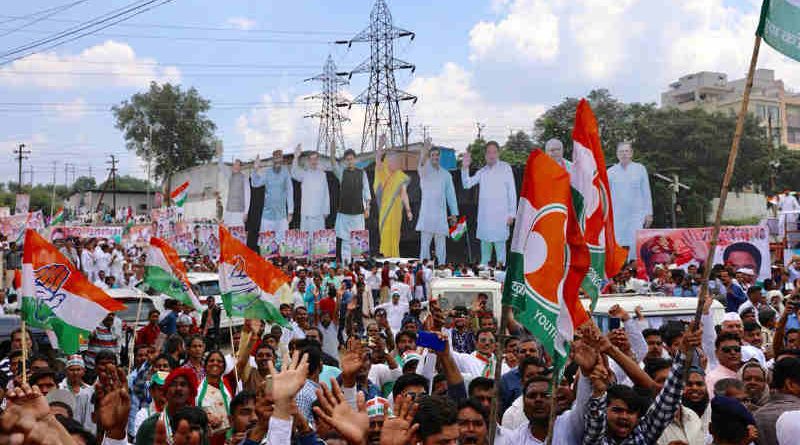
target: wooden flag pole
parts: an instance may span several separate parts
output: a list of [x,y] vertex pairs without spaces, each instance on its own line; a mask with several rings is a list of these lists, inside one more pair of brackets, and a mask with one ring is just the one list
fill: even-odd
[[128,366],[129,374],[133,371],[135,350],[136,340],[136,335],[140,319],[142,304],[144,293],[142,292],[139,297],[136,315],[135,322],[133,326],[133,347],[129,346],[128,357]]
[[27,366],[28,354],[27,347],[28,339],[26,323],[24,316],[21,320],[22,348],[22,384],[28,384],[27,371]]
[[[238,355],[235,346],[233,338],[234,337],[233,332],[233,324],[232,317],[228,313],[229,323],[229,336],[232,350],[232,354],[234,361],[234,370],[235,376],[237,383],[237,387],[239,382],[238,368],[237,370]],[[237,351],[240,353],[242,351]]]
[[[748,73],[743,93],[741,108],[737,117],[736,126],[726,169],[721,188],[720,197],[716,212],[714,224],[709,245],[708,255],[704,264],[704,272],[698,297],[696,311],[693,326],[694,330],[699,325],[706,296],[708,295],[708,286],[714,253],[717,247],[722,217],[725,207],[730,184],[735,166],[752,88],[762,37],[757,35],[755,40]],[[693,350],[687,356],[687,367],[691,364],[693,357]]]
[[492,402],[489,420],[489,441],[490,445],[494,445],[496,435],[498,407],[500,396],[499,389],[499,385],[502,375],[502,365],[504,353],[504,342],[500,340],[505,338],[505,333],[509,311],[511,310],[511,306],[503,306],[502,309],[499,329],[496,338],[498,339],[495,357],[494,382],[495,396]]
[[548,424],[548,432],[546,438],[546,445],[552,445],[554,433],[554,425],[557,415],[557,407],[556,403],[557,399],[557,390],[560,380],[559,372],[554,369],[551,383],[550,410]]

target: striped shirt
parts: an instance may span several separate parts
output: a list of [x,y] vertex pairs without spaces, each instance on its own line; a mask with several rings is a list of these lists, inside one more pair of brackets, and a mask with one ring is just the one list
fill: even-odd
[[86,368],[94,369],[96,356],[101,351],[109,351],[117,355],[119,354],[120,344],[120,339],[111,329],[101,325],[96,328],[94,332],[90,335],[88,343],[88,348],[85,354]]

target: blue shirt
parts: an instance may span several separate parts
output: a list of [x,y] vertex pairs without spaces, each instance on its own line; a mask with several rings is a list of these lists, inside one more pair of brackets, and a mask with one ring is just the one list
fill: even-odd
[[748,300],[748,299],[744,291],[740,285],[736,283],[732,283],[730,288],[727,292],[726,297],[726,312],[738,312],[739,306]]
[[288,212],[293,212],[294,207],[293,196],[293,187],[291,178],[287,168],[282,168],[277,173],[272,167],[263,169],[263,173],[254,172],[251,176],[251,180],[253,187],[265,186],[264,205],[262,213],[262,219],[273,221],[286,219]]
[[174,334],[176,331],[177,313],[174,311],[170,311],[159,323],[159,327],[164,334],[168,336]]
[[800,322],[796,314],[792,313],[787,317],[787,321],[785,326],[785,330],[787,331],[791,329],[800,329]]
[[501,414],[506,411],[522,393],[521,373],[518,368],[515,368],[510,371],[502,375],[500,384],[501,408]]

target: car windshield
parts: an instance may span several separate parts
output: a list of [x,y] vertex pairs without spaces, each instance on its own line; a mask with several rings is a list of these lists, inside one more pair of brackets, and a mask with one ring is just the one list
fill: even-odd
[[215,280],[213,281],[206,281],[198,282],[192,285],[195,292],[198,296],[215,296],[220,294],[219,282]]
[[[135,323],[139,302],[139,298],[120,298],[122,299],[116,299],[126,305],[126,308],[115,313],[117,317],[121,318],[124,322]],[[141,301],[141,309],[139,319],[140,323],[146,321],[149,311],[155,307],[153,303],[150,299],[143,298]]]
[[452,309],[457,306],[464,306],[467,308],[471,308],[474,301],[479,293],[484,293],[489,296],[486,307],[486,311],[492,311],[493,307],[493,300],[491,292],[465,291],[445,291],[436,293],[439,295],[441,308],[446,311]]

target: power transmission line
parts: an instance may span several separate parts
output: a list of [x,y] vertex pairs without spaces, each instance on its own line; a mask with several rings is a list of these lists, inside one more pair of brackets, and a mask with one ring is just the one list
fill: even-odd
[[[3,24],[21,20],[26,20],[30,18],[49,13],[49,12],[63,8],[71,3],[67,3],[37,11],[21,16],[16,16],[0,15],[0,17],[7,19],[7,20],[0,21],[0,24]],[[53,20],[59,20],[57,19],[50,19]]]
[[0,37],[4,37],[12,33],[23,29],[29,26],[44,20],[54,15],[64,11],[80,4],[89,1],[87,0],[79,0],[68,4],[53,8],[52,10],[18,27],[11,29],[7,30],[0,35]]
[[27,155],[32,152],[29,150],[25,150],[25,144],[19,144],[18,148],[16,149],[14,153],[18,162],[18,193],[22,193],[22,183],[23,185],[22,176],[22,163],[24,159],[28,159]]

